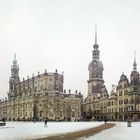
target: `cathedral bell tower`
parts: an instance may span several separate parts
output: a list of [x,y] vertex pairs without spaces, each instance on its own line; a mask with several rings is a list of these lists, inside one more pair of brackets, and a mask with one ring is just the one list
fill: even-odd
[[14,55],[14,58],[13,63],[11,67],[11,76],[9,82],[9,89],[8,98],[10,98],[15,97],[16,93],[16,85],[20,82],[19,77],[19,66],[17,64],[16,55]]
[[95,44],[93,46],[92,57],[92,61],[90,63],[88,68],[89,72],[88,88],[88,94],[91,95],[95,95],[100,93],[101,92],[101,88],[102,88],[104,84],[103,75],[103,65],[101,61],[100,60],[100,56],[99,45],[97,43],[97,27],[95,24]]

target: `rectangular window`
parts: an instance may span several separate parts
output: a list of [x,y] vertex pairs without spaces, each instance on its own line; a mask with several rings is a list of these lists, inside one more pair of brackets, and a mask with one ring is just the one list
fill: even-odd
[[122,96],[122,91],[119,91],[119,96]]
[[40,117],[42,117],[42,111],[40,111]]

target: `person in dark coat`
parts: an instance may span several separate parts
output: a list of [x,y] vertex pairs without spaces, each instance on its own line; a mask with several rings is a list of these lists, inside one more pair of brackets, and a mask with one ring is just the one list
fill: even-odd
[[36,121],[34,117],[33,121],[35,124]]
[[44,127],[47,127],[47,120],[48,122],[47,118],[45,118],[45,122]]
[[107,121],[106,117],[105,116],[104,121],[105,125]]

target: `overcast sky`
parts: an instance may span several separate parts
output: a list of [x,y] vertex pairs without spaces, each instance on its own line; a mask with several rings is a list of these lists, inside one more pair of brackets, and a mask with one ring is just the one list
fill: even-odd
[[9,78],[11,74],[10,68],[14,57],[14,53],[16,53],[18,62],[20,69],[19,73],[21,78],[29,76],[31,77],[33,72],[36,76],[38,72],[43,73],[46,68],[48,72],[53,72],[58,68],[58,73],[62,73],[64,70],[64,89],[70,89],[73,91],[78,90],[85,96],[87,95],[88,65],[92,59],[92,53],[94,41],[94,35],[95,25],[97,23],[98,41],[100,52],[100,58],[104,66],[104,75],[105,85],[110,93],[112,83],[116,85],[123,71],[130,79],[130,74],[133,68],[134,52],[136,50],[137,55],[136,57],[139,71],[140,65],[140,0],[0,0],[0,98],[6,97],[9,89]]

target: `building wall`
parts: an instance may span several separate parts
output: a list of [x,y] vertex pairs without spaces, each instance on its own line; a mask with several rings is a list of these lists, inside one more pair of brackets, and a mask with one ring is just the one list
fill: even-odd
[[[106,96],[106,98],[102,96],[99,94],[98,96],[94,96],[88,95],[84,102],[83,103],[82,108],[83,113],[82,114],[84,118],[88,120],[89,119],[91,120],[93,118],[96,120],[103,120],[106,118],[107,120],[114,121],[126,121],[130,119],[134,121],[139,120],[140,120],[140,92],[139,88],[140,86],[137,86],[138,91],[135,91],[135,86],[134,86],[130,84],[127,85],[125,80],[120,82],[119,82],[117,86],[116,87],[116,91],[111,93],[110,96]],[[86,117],[89,116],[89,111],[91,109],[92,115],[90,118]],[[91,105],[94,108],[90,108]],[[106,95],[105,93],[104,95]]]
[[43,73],[45,74],[38,75],[34,77],[30,78],[28,76],[27,80],[24,80],[16,85],[16,96],[8,99],[2,100],[0,102],[0,119],[1,121],[4,117],[6,120],[12,121],[19,120],[32,120],[34,119],[39,120],[43,120],[47,117],[50,120],[71,120],[76,121],[80,120],[81,116],[81,109],[82,95],[79,93],[71,94],[69,90],[69,93],[63,92],[63,75],[61,75],[57,73]]

